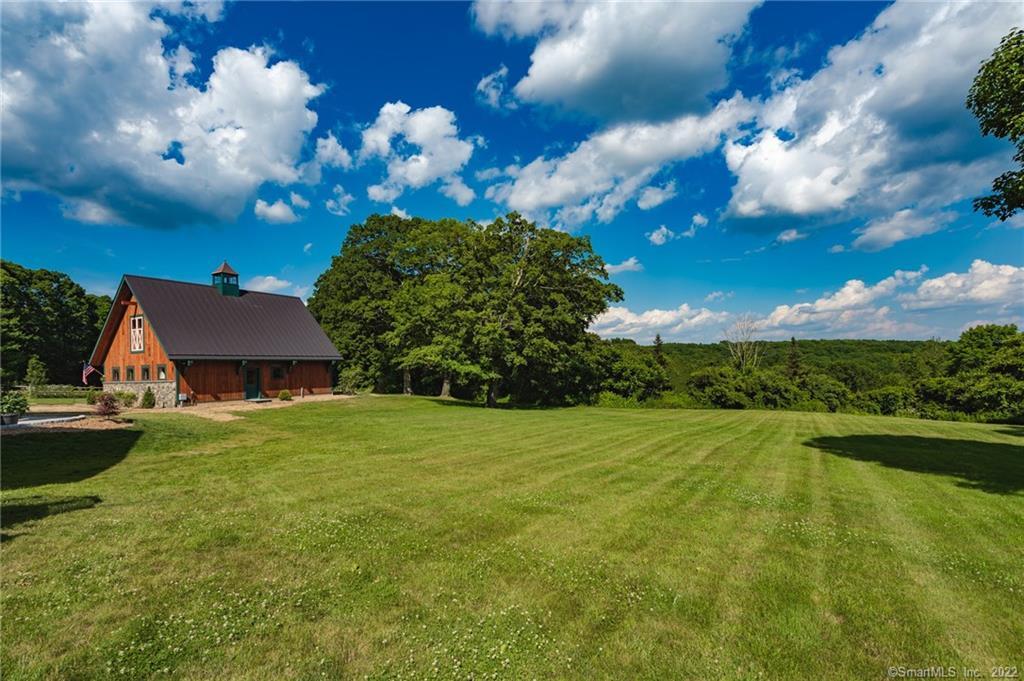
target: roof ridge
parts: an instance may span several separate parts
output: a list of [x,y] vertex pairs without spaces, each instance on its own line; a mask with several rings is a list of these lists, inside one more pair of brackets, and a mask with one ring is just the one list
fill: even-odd
[[[144,275],[132,274],[124,274],[122,278],[129,279],[127,278],[145,279],[206,288],[212,288],[212,284],[204,284],[196,282],[184,281],[162,277],[156,277]],[[297,299],[302,300],[300,296],[256,290],[252,289],[240,288],[240,290],[248,293]]]

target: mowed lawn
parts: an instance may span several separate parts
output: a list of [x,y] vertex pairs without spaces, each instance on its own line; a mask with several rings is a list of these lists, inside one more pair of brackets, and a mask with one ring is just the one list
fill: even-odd
[[363,397],[246,414],[246,419],[220,424],[181,414],[147,413],[128,430],[4,437],[2,456],[2,672],[4,678],[347,678],[884,678],[888,666],[1024,667],[1024,428],[812,413],[600,409],[494,410],[421,398]]

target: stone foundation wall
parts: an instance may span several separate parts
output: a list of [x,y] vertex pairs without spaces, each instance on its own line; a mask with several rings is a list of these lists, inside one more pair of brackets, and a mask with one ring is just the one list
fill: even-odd
[[104,391],[109,392],[131,392],[137,395],[137,399],[134,406],[138,406],[147,388],[151,388],[155,397],[155,406],[161,408],[174,407],[176,397],[174,381],[149,381],[115,382],[104,382]]

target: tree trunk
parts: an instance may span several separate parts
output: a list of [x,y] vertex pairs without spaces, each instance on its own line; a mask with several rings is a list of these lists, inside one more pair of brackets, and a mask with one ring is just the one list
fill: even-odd
[[411,395],[413,394],[410,371],[407,369],[403,369],[403,393],[406,395]]
[[440,394],[440,397],[445,399],[450,397],[450,378],[447,374],[443,376],[443,381]]
[[486,403],[486,407],[497,407],[497,395],[498,381],[494,380],[489,383],[487,394]]

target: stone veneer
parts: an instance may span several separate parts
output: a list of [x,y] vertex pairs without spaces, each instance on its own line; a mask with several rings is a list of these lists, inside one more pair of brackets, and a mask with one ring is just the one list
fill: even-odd
[[149,381],[115,382],[108,381],[104,383],[104,392],[130,392],[136,394],[137,400],[133,406],[138,407],[147,388],[151,388],[154,394],[156,407],[174,407],[176,399],[175,381]]

